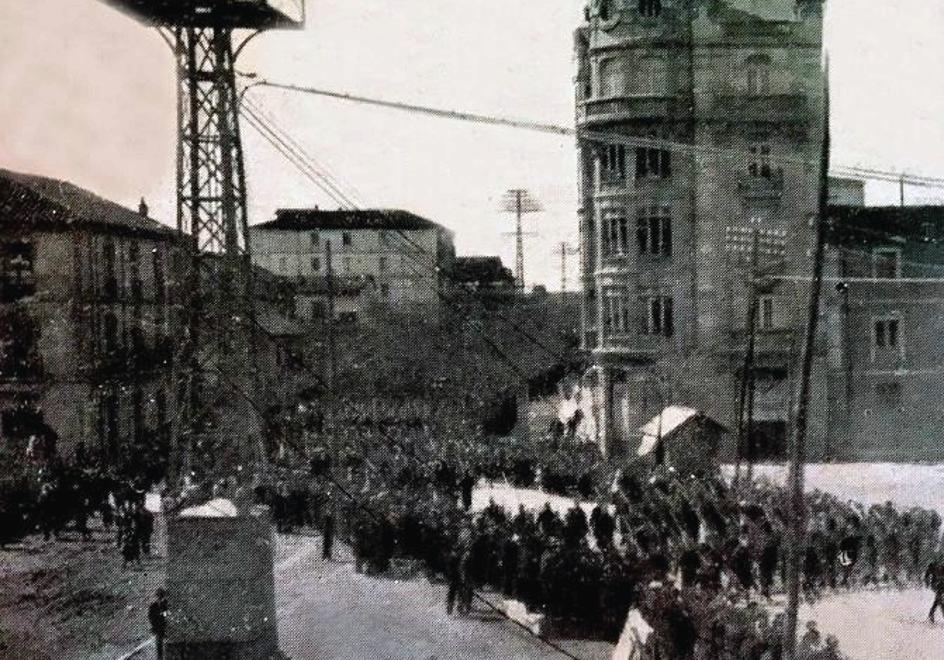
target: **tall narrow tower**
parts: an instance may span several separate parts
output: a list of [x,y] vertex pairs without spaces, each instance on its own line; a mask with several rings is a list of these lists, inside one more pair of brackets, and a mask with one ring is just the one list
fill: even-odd
[[[182,408],[185,412],[174,433],[172,468],[222,469],[264,458],[259,419],[253,408],[254,357],[245,169],[238,120],[239,113],[235,74],[235,59],[248,40],[267,29],[300,27],[303,22],[303,0],[260,0],[252,2],[221,0],[103,0],[149,26],[157,28],[174,51],[178,77],[177,228],[190,238],[192,258],[183,308],[188,316],[185,337],[180,338],[180,359],[184,380]],[[234,45],[236,31],[246,34],[239,45]]]

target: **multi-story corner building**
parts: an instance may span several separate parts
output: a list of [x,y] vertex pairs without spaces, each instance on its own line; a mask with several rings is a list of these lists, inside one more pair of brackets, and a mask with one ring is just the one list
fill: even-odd
[[137,213],[63,181],[0,170],[0,437],[3,451],[24,451],[33,436],[46,452],[68,456],[81,444],[87,452],[117,463],[131,454],[158,448],[169,439],[169,422],[175,413],[172,379],[174,337],[179,326],[180,309],[172,304],[184,247],[176,232],[149,218],[144,202]]
[[[803,323],[803,288],[793,281],[771,277],[811,272],[812,220],[817,212],[819,163],[824,130],[821,0],[594,0],[587,8],[586,23],[576,31],[576,118],[579,135],[579,219],[582,248],[582,344],[593,356],[599,439],[605,450],[630,450],[640,425],[674,400],[700,409],[733,430],[737,425],[750,301],[759,298],[761,322],[767,324],[753,361],[759,391],[787,391],[791,348]],[[788,398],[771,395],[757,403],[754,415],[768,424],[764,432],[780,433],[788,416]],[[751,288],[763,275],[763,291]]]
[[[315,209],[279,209],[274,220],[250,227],[249,235],[253,262],[273,273],[294,278],[299,284],[296,313],[299,318],[322,318],[326,316],[330,284],[334,285],[335,315],[353,319],[376,308],[414,309],[426,313],[437,313],[446,274],[450,272],[455,253],[452,233],[438,224],[409,212],[398,210],[321,210]],[[328,282],[327,251],[330,243],[332,282]]]

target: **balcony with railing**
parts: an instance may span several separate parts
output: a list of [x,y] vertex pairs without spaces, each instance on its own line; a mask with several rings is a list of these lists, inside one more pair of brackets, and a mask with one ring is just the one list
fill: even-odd
[[784,179],[783,172],[778,169],[772,169],[768,172],[756,174],[746,172],[737,179],[737,191],[746,199],[779,199],[784,193]]
[[589,99],[578,103],[576,115],[577,126],[584,128],[590,128],[616,122],[649,119],[659,119],[675,116],[685,108],[678,97],[663,95],[633,95],[626,96]]

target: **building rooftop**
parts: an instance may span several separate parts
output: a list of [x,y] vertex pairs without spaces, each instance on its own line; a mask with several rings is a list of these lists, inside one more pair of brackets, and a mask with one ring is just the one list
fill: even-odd
[[31,227],[41,227],[54,229],[91,228],[111,229],[116,231],[168,236],[177,236],[177,231],[155,220],[65,181],[0,169],[0,226]]
[[642,435],[641,444],[637,451],[638,456],[643,456],[653,451],[660,439],[665,440],[681,427],[692,421],[700,420],[712,426],[720,431],[726,431],[725,427],[714,420],[701,411],[688,407],[676,405],[669,405],[639,429]]
[[324,210],[316,209],[280,209],[276,211],[276,218],[268,222],[252,226],[251,229],[298,231],[325,229],[374,230],[446,230],[442,226],[427,219],[407,211],[394,209]]
[[472,284],[483,286],[490,286],[503,285],[514,286],[515,282],[513,274],[502,262],[499,256],[457,256],[452,266],[451,277],[452,281],[459,283]]
[[873,206],[869,207],[857,206],[834,205],[829,208],[830,226],[829,240],[835,244],[843,244],[863,242],[874,243],[883,241],[910,240],[924,242],[935,242],[944,240],[944,206],[936,205],[908,206]]

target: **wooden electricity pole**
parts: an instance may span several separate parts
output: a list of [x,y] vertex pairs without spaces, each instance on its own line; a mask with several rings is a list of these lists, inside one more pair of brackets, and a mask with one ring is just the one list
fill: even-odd
[[753,368],[755,349],[758,308],[757,282],[759,274],[758,264],[759,260],[759,239],[757,227],[752,231],[753,235],[747,325],[747,347],[741,376],[738,425],[738,439],[735,472],[735,484],[740,483],[740,470],[742,459],[746,459],[748,464],[747,473],[748,485],[752,477],[752,430],[754,395],[754,381]]
[[568,275],[567,270],[567,257],[573,255],[579,254],[580,247],[574,248],[568,242],[562,241],[559,246],[560,247],[561,273],[561,292],[566,294],[567,290]]
[[502,201],[502,211],[514,213],[516,222],[516,230],[514,234],[516,238],[516,265],[515,269],[516,285],[522,292],[525,287],[524,263],[523,230],[523,218],[526,214],[539,212],[543,210],[539,202],[525,189],[510,189],[505,194]]
[[828,57],[825,61],[824,88],[824,129],[820,160],[818,209],[814,222],[815,247],[812,266],[813,272],[807,312],[805,340],[803,346],[797,408],[792,437],[788,478],[788,485],[790,498],[787,537],[787,593],[786,620],[783,643],[785,660],[797,660],[796,651],[801,559],[805,540],[806,526],[804,482],[805,446],[808,421],[812,366],[816,338],[824,263],[826,217],[828,200],[828,180],[830,140]]
[[335,386],[336,356],[335,333],[335,289],[331,242],[328,240],[325,244],[326,280],[328,299],[327,322],[328,356],[328,366],[327,379],[328,387],[331,391]]

